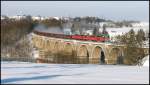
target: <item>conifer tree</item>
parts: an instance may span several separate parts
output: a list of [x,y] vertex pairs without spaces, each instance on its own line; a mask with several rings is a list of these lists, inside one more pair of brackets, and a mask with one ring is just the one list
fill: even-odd
[[141,29],[139,30],[138,31],[137,36],[136,34],[137,41],[140,47],[141,47],[143,43],[141,42],[145,41],[145,32]]

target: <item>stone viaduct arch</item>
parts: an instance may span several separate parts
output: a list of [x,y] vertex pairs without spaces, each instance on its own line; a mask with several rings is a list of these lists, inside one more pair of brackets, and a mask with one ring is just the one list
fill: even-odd
[[123,50],[120,48],[114,47],[110,49],[109,54],[109,58],[113,61],[110,63],[115,64],[122,64],[124,62],[122,61],[123,55]]
[[54,53],[58,53],[59,49],[59,42],[56,41],[54,45],[53,51]]
[[103,48],[101,47],[103,46],[97,46],[99,45],[95,46],[94,46],[91,52],[92,52],[90,58],[90,63],[104,63],[105,61],[105,53]]
[[86,45],[80,45],[77,50],[77,59],[78,63],[83,63],[81,62],[85,63],[88,63],[89,61],[89,53]]
[[55,41],[51,40],[50,41],[50,45],[48,46],[50,51],[53,52],[53,51],[55,48],[54,49],[55,45]]
[[70,43],[65,43],[64,46],[64,54],[68,55],[72,55],[73,53],[73,45]]

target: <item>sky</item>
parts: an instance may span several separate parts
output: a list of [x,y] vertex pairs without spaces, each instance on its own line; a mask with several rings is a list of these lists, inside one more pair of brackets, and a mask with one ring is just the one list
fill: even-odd
[[21,15],[42,16],[68,16],[72,17],[81,16],[96,16],[107,19],[116,20],[132,20],[145,21],[149,21],[149,2],[147,1],[2,1],[1,6],[1,14],[4,15],[12,16],[17,15]]

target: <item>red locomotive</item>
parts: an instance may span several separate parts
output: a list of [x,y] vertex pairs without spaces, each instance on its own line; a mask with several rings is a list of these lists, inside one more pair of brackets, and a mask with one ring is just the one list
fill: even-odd
[[44,32],[40,32],[36,30],[34,30],[33,33],[43,36],[52,37],[58,38],[69,39],[82,40],[87,41],[91,41],[102,42],[109,41],[110,40],[108,35],[103,35],[105,34],[97,36],[81,35],[68,35],[60,34],[48,33]]

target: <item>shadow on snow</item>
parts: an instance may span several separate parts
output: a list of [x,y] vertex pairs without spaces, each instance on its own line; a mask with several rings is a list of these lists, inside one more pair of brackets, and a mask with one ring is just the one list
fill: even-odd
[[50,75],[42,76],[38,76],[27,78],[22,78],[24,77],[20,78],[13,78],[3,79],[2,78],[1,83],[5,84],[3,83],[14,83],[18,81],[22,81],[31,80],[36,80],[40,79],[38,80],[43,79],[48,79],[62,76],[68,76],[79,75],[83,75],[87,73],[77,73],[79,74],[66,75]]

